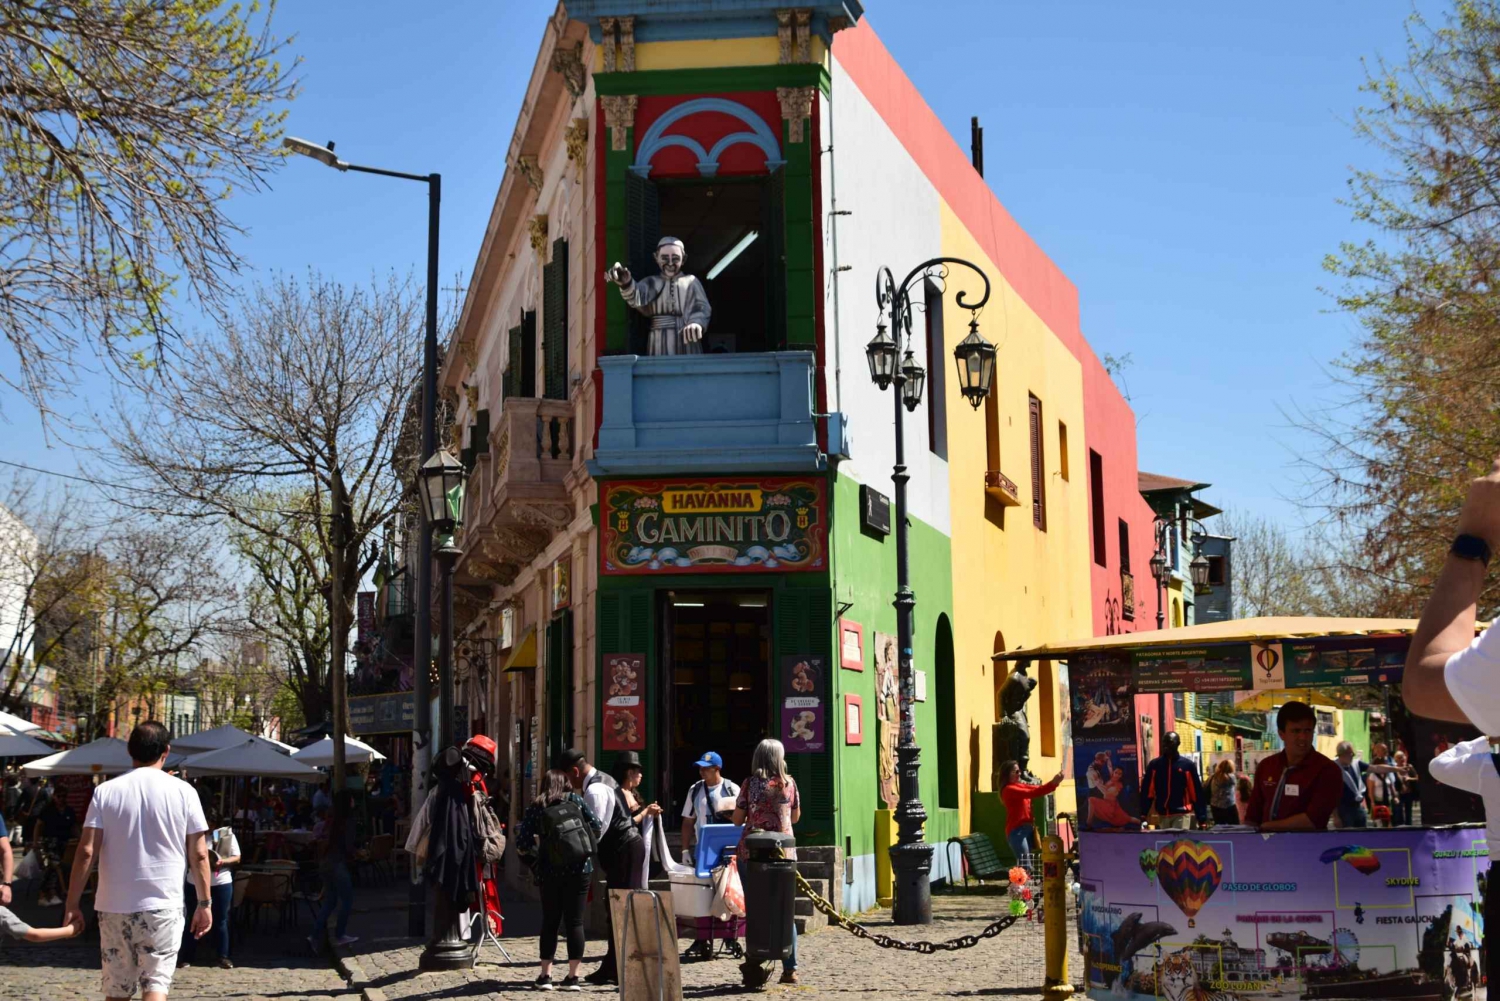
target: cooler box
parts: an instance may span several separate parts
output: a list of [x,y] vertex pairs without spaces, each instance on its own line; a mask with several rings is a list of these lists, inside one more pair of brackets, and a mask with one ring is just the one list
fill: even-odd
[[697,847],[696,866],[696,875],[701,878],[710,878],[714,869],[720,864],[725,851],[738,845],[744,828],[740,825],[726,824],[707,824],[700,829]]

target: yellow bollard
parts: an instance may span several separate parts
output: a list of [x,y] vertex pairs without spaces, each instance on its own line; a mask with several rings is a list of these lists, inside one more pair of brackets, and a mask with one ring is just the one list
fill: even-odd
[[1051,1001],[1061,1001],[1074,993],[1067,971],[1067,954],[1068,950],[1066,909],[1068,888],[1068,881],[1062,842],[1057,836],[1047,836],[1041,840],[1041,852],[1043,867],[1042,891],[1044,906],[1045,974],[1044,996]]

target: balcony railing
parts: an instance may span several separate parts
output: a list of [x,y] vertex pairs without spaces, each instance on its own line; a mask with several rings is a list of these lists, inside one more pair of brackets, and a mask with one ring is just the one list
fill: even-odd
[[589,470],[597,476],[756,472],[816,472],[827,465],[817,440],[813,386],[814,354],[804,351],[647,357],[634,355],[607,356],[598,360],[603,377],[603,413],[597,448]]

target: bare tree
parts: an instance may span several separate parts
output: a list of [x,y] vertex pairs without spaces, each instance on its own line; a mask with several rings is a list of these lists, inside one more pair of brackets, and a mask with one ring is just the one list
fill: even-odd
[[114,421],[100,422],[112,439],[114,458],[158,492],[157,510],[224,521],[243,539],[261,539],[274,566],[272,579],[294,565],[303,593],[329,588],[333,551],[332,500],[338,483],[349,497],[340,553],[346,569],[337,600],[345,629],[349,625],[359,580],[374,562],[371,534],[395,512],[402,487],[391,473],[413,380],[418,371],[424,304],[420,290],[394,279],[362,289],[347,288],[313,273],[305,284],[283,276],[247,295],[219,338],[184,344],[184,361],[156,380],[141,380],[139,397],[119,400]]
[[270,11],[212,0],[0,0],[0,326],[17,362],[0,378],[45,412],[50,395],[69,381],[82,339],[114,362],[147,366],[165,361],[171,329],[168,296],[183,288],[214,304],[241,261],[229,242],[237,230],[222,209],[234,188],[257,188],[277,160],[284,102],[294,96],[295,85],[278,61],[288,40],[272,36]]
[[1261,515],[1228,509],[1214,519],[1213,533],[1233,537],[1231,574],[1236,617],[1321,615],[1365,617],[1392,614],[1388,587],[1357,558],[1359,539],[1334,533],[1329,526],[1318,526],[1297,534]]

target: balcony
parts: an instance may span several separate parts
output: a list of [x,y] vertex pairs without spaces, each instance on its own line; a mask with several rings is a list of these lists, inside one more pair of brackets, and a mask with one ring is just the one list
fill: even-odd
[[594,476],[639,476],[706,473],[772,472],[817,472],[827,465],[817,440],[813,386],[814,356],[810,351],[648,357],[633,355],[609,356],[598,360],[603,378],[603,411],[597,449],[589,467]]
[[573,519],[576,511],[566,481],[575,453],[572,405],[560,400],[514,397],[503,401],[500,417],[490,431],[487,453],[478,454],[465,491],[465,523],[459,545],[464,554],[456,568],[456,582],[470,588],[509,584]]

